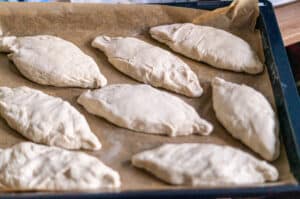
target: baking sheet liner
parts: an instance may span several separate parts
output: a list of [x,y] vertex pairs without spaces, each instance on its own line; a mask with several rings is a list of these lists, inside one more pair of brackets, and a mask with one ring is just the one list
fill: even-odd
[[[99,66],[101,71],[108,78],[108,84],[123,83],[137,84],[138,82],[119,72],[110,64],[103,53],[91,47],[91,42],[96,36],[104,34],[111,36],[128,36],[137,37],[153,44],[169,50],[168,47],[150,38],[148,31],[150,27],[165,24],[192,22],[222,28],[240,36],[251,44],[263,61],[263,50],[259,32],[254,30],[254,22],[259,13],[254,1],[246,3],[242,1],[235,1],[230,7],[222,8],[215,11],[211,11],[156,5],[119,5],[52,3],[47,4],[37,3],[0,3],[0,29],[3,35],[10,35],[21,36],[46,34],[58,36],[75,44],[86,53],[94,58]],[[201,136],[195,135],[173,138],[164,136],[150,135],[134,132],[114,125],[99,117],[89,114],[76,101],[78,97],[85,89],[75,88],[61,88],[39,85],[28,80],[21,75],[15,67],[13,63],[9,61],[6,54],[0,52],[0,86],[16,87],[24,85],[67,100],[85,116],[92,130],[99,138],[103,146],[100,151],[89,152],[120,173],[122,184],[121,189],[112,191],[145,190],[190,189],[186,186],[172,186],[141,170],[133,167],[130,162],[131,156],[136,153],[159,146],[164,143],[212,143],[228,145],[239,148],[252,154],[258,156],[237,140],[230,136],[217,120],[213,111],[210,81],[213,77],[218,76],[230,81],[247,84],[263,93],[275,108],[271,84],[266,70],[260,75],[250,75],[220,70],[177,54],[180,58],[184,60],[198,76],[204,89],[204,94],[199,98],[190,98],[174,94],[193,106],[202,117],[214,124],[214,130],[210,136]],[[272,163],[278,170],[280,174],[278,182],[251,186],[268,186],[284,184],[295,184],[296,182],[289,169],[289,165],[283,145],[281,145],[281,154],[278,160]],[[4,120],[0,117],[0,148],[9,147],[26,139],[10,128]],[[195,187],[192,189],[200,189],[205,187]],[[108,190],[95,190],[101,192]]]

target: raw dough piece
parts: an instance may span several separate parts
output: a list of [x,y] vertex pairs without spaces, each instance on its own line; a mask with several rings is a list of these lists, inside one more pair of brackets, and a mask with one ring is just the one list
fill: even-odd
[[151,28],[150,32],[152,37],[159,41],[168,45],[173,50],[195,60],[205,62],[217,68],[235,71],[238,72],[244,72],[252,74],[256,74],[263,71],[263,65],[254,51],[253,51],[248,43],[240,38],[230,33],[223,30],[211,27],[196,25],[189,23],[181,24],[164,25]]
[[14,63],[19,71],[27,78],[37,83],[44,85],[51,85],[61,87],[74,87],[93,88],[97,88],[107,85],[107,80],[101,73],[95,61],[89,56],[85,54],[76,46],[70,42],[54,36],[44,35],[40,36],[16,37],[12,36],[6,37],[0,37],[0,52],[11,52],[8,56]]
[[94,157],[81,152],[74,152],[54,147],[50,147],[29,142],[24,142],[7,149],[0,150],[0,181],[4,186],[5,189],[21,190],[41,190],[46,191],[77,190],[81,190],[105,188],[118,188],[121,184],[119,174],[115,171],[103,164],[101,161]]
[[14,129],[27,138],[35,142],[49,145],[53,145],[69,149],[76,149],[83,148],[81,149],[100,150],[101,145],[98,139],[90,129],[85,117],[67,102],[57,97],[50,96],[40,91],[26,87],[11,88],[5,87],[0,87],[0,115],[6,120],[10,127]]
[[270,104],[262,94],[252,88],[245,85],[240,85],[226,81],[220,78],[214,78],[212,82],[213,92],[213,107],[218,119],[232,136],[240,140],[254,151],[261,155],[265,159],[271,161],[276,159],[279,155],[278,120]]
[[263,183],[266,181],[276,181],[278,178],[278,173],[277,169],[264,161],[259,160],[249,154],[237,149],[227,146],[216,145],[214,144],[184,143],[186,144],[165,144],[155,149],[139,153],[132,157],[132,162],[134,166],[144,169],[161,179],[171,184],[178,185],[205,186],[224,185],[238,185],[259,183]]
[[115,37],[113,38],[105,36],[99,36],[92,41],[92,46],[101,50],[106,54],[110,63],[115,66],[118,70],[131,77],[141,82],[149,84],[156,87],[160,87],[172,91],[191,97],[198,97],[202,94],[203,90],[200,85],[196,75],[189,67],[189,66],[176,56],[165,50],[147,43],[139,39],[128,37],[124,38],[120,37]]
[[123,84],[113,84],[97,90],[84,92],[78,99],[78,103],[84,106],[87,111],[93,114],[100,116],[117,125],[126,128],[136,131],[155,134],[165,134],[171,136],[178,136],[187,135],[195,133],[206,135],[210,134],[213,128],[211,124],[205,120],[200,118],[194,108],[187,104],[179,98],[165,92],[144,84],[137,85]]

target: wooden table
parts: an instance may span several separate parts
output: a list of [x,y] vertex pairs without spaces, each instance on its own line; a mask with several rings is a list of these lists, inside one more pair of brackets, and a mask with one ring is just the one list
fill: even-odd
[[289,4],[275,8],[275,11],[283,39],[285,44],[285,46],[296,43],[296,42],[300,42],[300,1],[297,1],[297,2]]

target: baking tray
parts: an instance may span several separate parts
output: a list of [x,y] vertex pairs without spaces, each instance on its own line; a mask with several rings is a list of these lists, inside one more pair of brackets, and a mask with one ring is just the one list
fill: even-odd
[[[297,122],[297,116],[300,115],[300,103],[293,77],[284,47],[271,3],[264,0],[260,0],[260,16],[256,27],[261,30],[265,57],[265,63],[269,73],[272,86],[280,123],[281,136],[287,153],[291,171],[299,184],[300,176],[300,151],[299,147],[300,139],[300,123]],[[34,193],[7,193],[0,195],[0,198],[155,198],[170,197],[174,198],[223,197],[258,196],[300,190],[299,185],[274,185],[276,186],[260,187],[259,188],[253,187],[249,188],[245,187],[241,188],[208,189],[178,190],[150,191],[125,191],[117,193]],[[167,5],[194,8],[211,10],[229,5],[230,1],[203,1],[199,2],[179,3],[164,3]]]

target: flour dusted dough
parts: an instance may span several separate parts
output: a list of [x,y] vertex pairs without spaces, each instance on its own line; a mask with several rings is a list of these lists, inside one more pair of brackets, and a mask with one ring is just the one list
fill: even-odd
[[77,149],[81,148],[86,149],[97,150],[101,148],[101,145],[97,137],[92,133],[86,120],[83,115],[67,102],[57,97],[53,97],[43,93],[43,92],[26,87],[11,88],[5,87],[0,87],[0,115],[6,120],[10,127],[14,129],[27,138],[35,142],[49,145],[53,145],[69,149]]
[[196,60],[205,62],[217,68],[253,74],[259,73],[263,71],[263,65],[254,51],[253,51],[248,43],[240,38],[230,33],[223,30],[211,27],[196,25],[189,23],[180,24],[164,25],[151,28],[150,32],[152,37],[163,43],[167,44],[171,49],[186,56]]
[[0,52],[11,52],[8,56],[15,64],[18,70],[27,78],[37,83],[44,85],[51,85],[61,87],[72,87],[97,88],[106,85],[107,81],[105,77],[101,73],[96,63],[92,58],[85,54],[75,45],[58,37],[46,35],[42,35],[40,36],[14,37],[15,36],[4,37],[0,37]]
[[117,37],[99,36],[92,42],[92,46],[101,50],[106,54],[110,63],[115,66],[118,70],[131,77],[141,82],[149,84],[156,87],[160,87],[172,91],[191,97],[199,97],[203,91],[196,75],[189,67],[189,66],[176,56],[165,50],[147,43],[138,39],[130,37],[122,38],[124,37]]
[[260,93],[252,88],[245,85],[240,85],[226,81],[220,78],[216,78],[212,80],[213,94],[213,107],[218,119],[232,136],[240,140],[254,151],[261,155],[265,159],[270,161],[276,159],[279,155],[278,120],[271,106],[265,97]]
[[144,169],[161,179],[171,184],[178,185],[205,186],[224,185],[238,185],[259,183],[263,183],[266,181],[276,181],[278,178],[278,173],[277,169],[264,161],[259,160],[249,154],[237,149],[227,146],[216,145],[214,144],[184,143],[186,144],[165,144],[155,149],[139,153],[132,157],[132,162],[134,166]]
[[41,190],[46,191],[77,190],[81,190],[105,188],[116,188],[121,186],[120,178],[118,173],[105,165],[101,161],[94,157],[81,152],[74,152],[55,147],[51,147],[28,142],[24,142],[0,151],[0,184],[2,183],[4,188],[16,190]]
[[211,124],[200,117],[194,109],[179,98],[176,97],[145,84],[136,85],[124,84],[113,84],[97,90],[84,92],[78,99],[78,103],[84,106],[87,111],[93,114],[100,116],[117,125],[126,128],[136,131],[155,134],[165,134],[171,136],[176,136],[187,135],[195,133],[207,135],[210,134],[213,128]]

